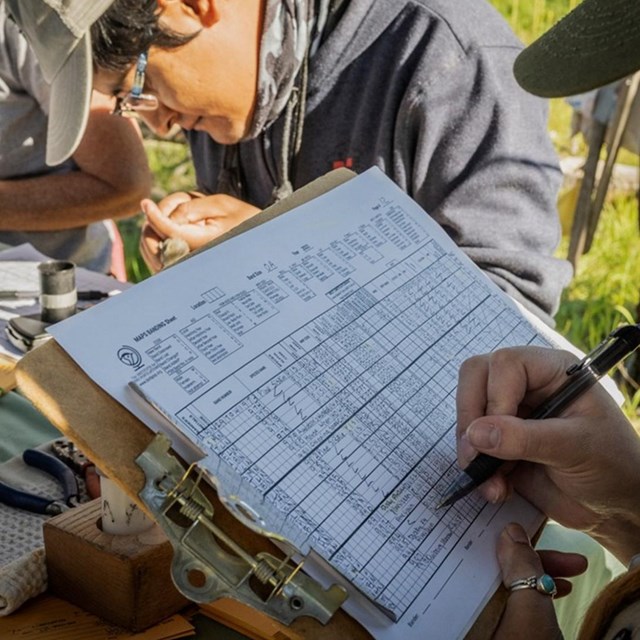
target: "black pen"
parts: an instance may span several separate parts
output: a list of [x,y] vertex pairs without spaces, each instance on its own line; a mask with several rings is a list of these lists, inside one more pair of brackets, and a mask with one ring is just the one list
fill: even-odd
[[[0,291],[0,300],[12,300],[38,298],[40,294],[40,291],[18,290],[13,291]],[[94,300],[99,300],[116,295],[120,291],[116,290],[106,292],[98,290],[89,290],[85,291],[77,291],[77,299],[83,301]]]
[[121,292],[118,290],[112,290],[107,292],[98,290],[79,290],[77,293],[78,300],[81,301],[99,300],[114,296]]
[[[543,419],[557,416],[573,401],[584,393],[617,364],[634,351],[640,344],[640,324],[623,326],[616,329],[599,345],[581,361],[567,369],[567,381],[554,393],[528,416],[529,419]],[[479,453],[449,486],[437,508],[450,506],[487,480],[494,474],[504,461],[490,455]]]

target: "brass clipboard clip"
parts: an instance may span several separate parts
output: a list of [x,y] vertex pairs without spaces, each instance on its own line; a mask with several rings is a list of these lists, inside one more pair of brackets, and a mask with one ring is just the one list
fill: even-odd
[[303,563],[293,564],[291,554],[281,559],[263,551],[254,556],[247,552],[213,522],[214,508],[199,487],[203,473],[193,464],[186,470],[169,451],[171,442],[164,434],[158,434],[136,461],[145,473],[145,485],[139,496],[167,535],[173,546],[172,578],[178,590],[191,600],[197,602],[209,602],[224,597],[234,598],[271,616],[284,624],[289,624],[300,616],[311,616],[325,624],[346,599],[347,591],[335,584],[326,590],[317,582],[300,571]]

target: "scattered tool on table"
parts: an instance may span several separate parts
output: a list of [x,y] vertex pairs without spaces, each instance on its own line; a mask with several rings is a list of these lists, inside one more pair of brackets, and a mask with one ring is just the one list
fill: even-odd
[[52,443],[51,448],[54,455],[63,462],[78,476],[84,480],[89,497],[92,499],[100,497],[100,479],[95,464],[86,457],[82,451],[80,451],[72,441],[64,439],[58,439]]
[[78,505],[79,489],[76,477],[72,470],[60,460],[48,453],[37,449],[28,449],[23,452],[23,460],[27,465],[41,470],[56,479],[63,488],[64,500],[41,496],[14,488],[0,481],[0,502],[6,505],[35,513],[50,515],[57,515],[70,508]]

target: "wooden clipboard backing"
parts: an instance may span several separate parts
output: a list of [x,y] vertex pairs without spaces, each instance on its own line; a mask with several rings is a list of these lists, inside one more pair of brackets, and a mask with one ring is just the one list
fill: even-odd
[[[151,430],[91,380],[53,339],[25,356],[17,366],[18,387],[47,418],[71,440],[134,500],[144,507],[139,501],[138,494],[144,485],[144,474],[134,459],[149,445],[155,435]],[[338,169],[327,174],[295,192],[288,198],[270,207],[209,244],[203,250],[215,245],[286,212],[330,190],[352,178],[356,174],[346,169]],[[372,637],[363,627],[340,609],[325,627],[311,618],[300,618],[291,625],[292,630],[311,640],[330,640],[336,638],[359,640]],[[273,544],[240,524],[220,503],[213,488],[203,483],[203,490],[214,506],[217,524],[252,553],[267,550],[276,555],[282,555]],[[504,606],[504,597],[499,591],[487,606],[466,638],[472,640],[491,637]]]

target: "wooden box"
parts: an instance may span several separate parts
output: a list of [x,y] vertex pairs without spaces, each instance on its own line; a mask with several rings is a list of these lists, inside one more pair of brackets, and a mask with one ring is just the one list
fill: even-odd
[[49,591],[110,622],[133,631],[140,631],[159,622],[188,604],[188,600],[177,591],[171,579],[170,568],[173,552],[170,542],[157,528],[141,534],[116,536],[104,533],[100,527],[101,507],[99,498],[46,521],[43,527]]

